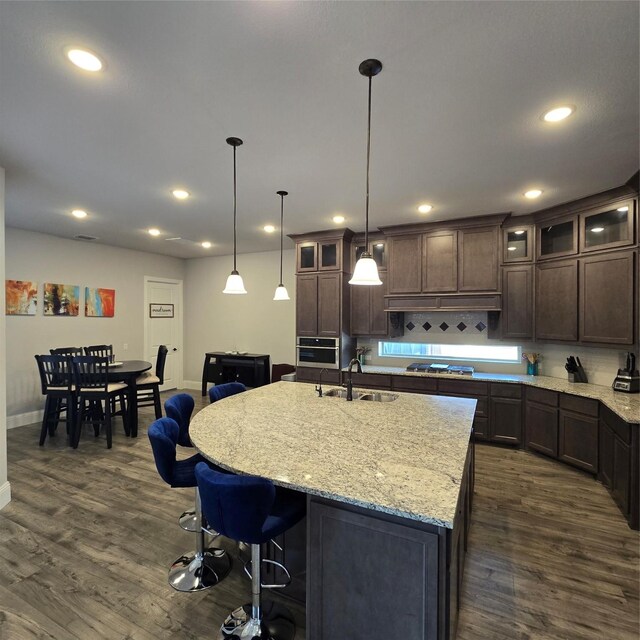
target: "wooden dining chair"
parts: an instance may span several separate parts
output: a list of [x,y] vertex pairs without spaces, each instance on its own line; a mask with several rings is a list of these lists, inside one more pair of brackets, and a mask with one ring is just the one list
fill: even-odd
[[58,348],[50,349],[50,354],[70,357],[83,356],[83,347],[62,347]]
[[75,389],[72,378],[71,362],[69,358],[61,355],[35,355],[40,377],[42,393],[45,397],[45,406],[39,442],[40,447],[44,444],[47,435],[54,436],[59,422],[66,422],[67,432],[71,440],[74,430],[74,425],[76,401]]
[[162,417],[162,410],[159,387],[164,383],[164,372],[168,350],[165,345],[159,345],[156,362],[155,374],[147,371],[136,378],[137,396],[137,401],[138,407],[145,406],[154,406],[156,420]]
[[105,357],[111,360],[113,353],[113,349],[112,345],[92,345],[84,348],[85,354],[87,356],[92,356],[104,358]]

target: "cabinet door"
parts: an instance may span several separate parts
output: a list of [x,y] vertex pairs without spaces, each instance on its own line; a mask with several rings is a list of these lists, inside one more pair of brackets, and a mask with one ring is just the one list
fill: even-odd
[[580,215],[580,252],[586,252],[629,245],[633,244],[634,199],[607,205]]
[[[384,311],[384,296],[386,292],[387,280],[387,273],[381,272],[379,276],[383,283],[381,286],[364,287],[369,289],[370,303],[370,320],[369,335],[374,336],[379,336],[384,337],[389,335],[389,314]],[[353,295],[353,288],[357,287],[352,287],[351,295]]]
[[562,461],[592,473],[596,474],[598,470],[598,418],[587,416],[559,409],[559,457]]
[[607,488],[611,489],[613,482],[613,446],[614,434],[612,430],[608,427],[604,421],[600,421],[599,430],[599,479]]
[[615,501],[625,515],[629,514],[631,505],[630,500],[631,468],[631,450],[624,442],[614,435],[613,440],[613,473],[611,490]]
[[504,398],[491,398],[490,405],[490,438],[492,441],[515,445],[519,445],[522,440],[522,402],[520,399]]
[[634,252],[629,251],[587,257],[580,260],[580,341],[589,342],[630,345],[634,343],[634,329],[633,325],[634,309]]
[[531,339],[533,335],[533,267],[528,265],[502,267],[502,312],[501,325],[503,338],[520,339]]
[[422,284],[422,238],[420,234],[390,237],[388,242],[389,250],[389,293],[393,294],[408,293],[420,293]]
[[321,274],[317,276],[318,280],[318,295],[317,314],[318,336],[326,336],[339,337],[341,332],[340,329],[340,299],[341,273],[333,274]]
[[542,405],[527,401],[526,405],[525,436],[525,445],[527,449],[534,450],[556,458],[558,451],[558,409]]
[[318,265],[318,247],[316,242],[304,242],[296,244],[296,262],[297,272],[304,272],[317,271]]
[[498,251],[499,243],[499,227],[485,227],[481,228],[463,229],[458,232],[458,291],[497,291],[499,287],[498,273],[499,257]]
[[576,254],[578,251],[578,225],[577,216],[570,216],[539,224],[537,228],[537,239],[536,246],[538,259],[553,258]]
[[318,270],[337,270],[341,268],[342,241],[331,240],[318,243]]
[[370,329],[371,289],[379,289],[383,287],[355,286],[351,286],[350,291],[350,335],[355,337],[358,336],[365,336],[369,335]]
[[488,418],[476,416],[473,422],[474,437],[476,441],[489,441],[489,422]]
[[318,336],[318,275],[298,275],[297,280],[296,307],[296,323],[298,336]]
[[535,333],[537,339],[577,341],[578,337],[578,269],[576,260],[545,264],[536,266],[536,279],[535,316],[536,322]]
[[518,227],[503,229],[503,263],[530,262],[533,260],[533,227],[528,225]]
[[422,291],[427,293],[438,292],[454,292],[458,291],[457,231],[441,231],[424,234],[425,255]]

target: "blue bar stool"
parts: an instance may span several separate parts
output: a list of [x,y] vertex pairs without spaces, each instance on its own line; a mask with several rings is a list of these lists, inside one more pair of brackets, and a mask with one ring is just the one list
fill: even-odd
[[[275,486],[269,479],[252,476],[231,475],[218,472],[203,463],[197,463],[195,473],[202,500],[202,507],[207,520],[221,535],[251,545],[252,602],[236,609],[229,614],[220,628],[217,640],[292,640],[295,635],[295,623],[289,611],[275,602],[261,603],[261,587],[280,588],[287,586],[292,578],[284,566],[272,560],[261,560],[261,546],[292,527],[304,517],[306,512],[306,497],[302,494]],[[261,584],[261,561],[268,562],[281,568],[288,577],[284,584],[266,585]]]
[[230,396],[246,391],[246,386],[239,382],[230,382],[212,386],[209,391],[210,404]]
[[[173,564],[169,571],[169,583],[174,589],[184,592],[194,592],[209,588],[217,584],[228,574],[231,568],[231,559],[223,549],[205,548],[205,540],[206,524],[202,515],[199,495],[196,491],[196,516],[199,527],[196,533],[196,551],[181,555]],[[208,468],[203,457],[198,454],[181,461],[176,461],[176,447],[179,431],[178,424],[170,418],[165,417],[157,420],[149,427],[148,432],[157,469],[163,480],[173,488],[196,487],[195,468],[198,463]]]
[[[166,416],[174,420],[179,425],[179,432],[177,444],[184,447],[193,447],[189,434],[189,426],[191,417],[195,404],[193,397],[185,393],[181,393],[170,397],[165,401],[164,405]],[[197,532],[199,527],[198,520],[195,508],[183,512],[179,519],[179,524],[182,529],[191,532]]]

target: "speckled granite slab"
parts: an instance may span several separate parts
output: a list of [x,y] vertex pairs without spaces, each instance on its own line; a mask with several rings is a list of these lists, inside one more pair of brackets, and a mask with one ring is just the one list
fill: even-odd
[[566,380],[547,376],[536,376],[508,374],[475,373],[471,376],[465,375],[443,374],[432,374],[420,372],[409,372],[400,367],[393,367],[364,365],[362,369],[363,373],[411,376],[415,377],[450,378],[493,382],[516,383],[580,396],[599,400],[624,420],[631,423],[640,423],[640,394],[629,394],[613,391],[612,387],[582,383],[570,383]]
[[400,393],[395,401],[382,403],[328,397],[318,398],[311,384],[278,382],[235,395],[204,408],[193,419],[190,425],[190,436],[195,446],[207,459],[234,472],[257,475],[271,479],[277,484],[334,500],[449,528],[453,526],[475,410],[476,400]]

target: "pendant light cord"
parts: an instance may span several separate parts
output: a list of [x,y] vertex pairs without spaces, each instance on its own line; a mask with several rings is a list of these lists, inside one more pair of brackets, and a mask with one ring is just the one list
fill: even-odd
[[234,254],[233,271],[236,272],[237,271],[236,264],[236,210],[237,206],[236,199],[236,145],[233,148],[233,160],[234,164],[233,179],[234,190],[233,205],[234,227]]
[[283,286],[283,207],[284,195],[281,195],[281,221],[280,230],[281,228],[280,235],[280,275],[279,286]]
[[366,181],[366,199],[365,222],[365,253],[368,253],[368,237],[369,215],[369,183],[370,161],[371,128],[371,106],[372,84],[372,77],[369,76],[368,107],[368,122],[367,145],[367,158]]

